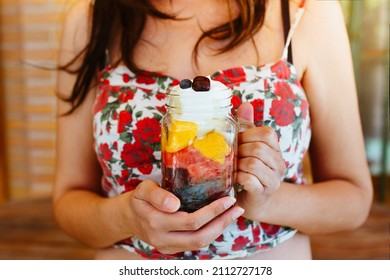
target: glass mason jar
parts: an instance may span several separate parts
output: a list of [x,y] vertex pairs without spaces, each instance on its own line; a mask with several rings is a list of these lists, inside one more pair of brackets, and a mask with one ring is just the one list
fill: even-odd
[[193,212],[219,198],[229,195],[233,195],[235,179],[236,157],[238,124],[236,119],[231,114],[231,103],[232,91],[219,82],[211,81],[211,89],[207,91],[194,91],[190,88],[182,89],[178,86],[168,89],[167,113],[162,120],[161,146],[162,156],[162,187],[176,195],[181,200],[181,211]]

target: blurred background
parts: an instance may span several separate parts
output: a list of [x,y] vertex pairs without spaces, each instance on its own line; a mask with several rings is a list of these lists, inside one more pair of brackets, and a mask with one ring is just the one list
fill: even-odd
[[[34,63],[43,66],[55,66],[63,18],[68,6],[78,0],[0,0],[0,127],[0,252],[2,233],[4,238],[6,227],[1,225],[1,218],[4,222],[6,217],[1,215],[1,209],[12,209],[12,205],[26,205],[42,211],[50,211],[50,207],[44,208],[28,204],[32,201],[49,201],[54,179],[55,149],[55,121],[56,117],[55,98],[56,73],[30,66]],[[389,119],[389,46],[390,0],[356,0],[354,1],[341,1],[350,38],[355,70],[367,156],[375,188],[375,202],[380,205],[390,205],[390,160]],[[69,245],[67,239],[59,239]],[[385,218],[388,227],[390,220]],[[318,244],[324,241],[320,239]]]

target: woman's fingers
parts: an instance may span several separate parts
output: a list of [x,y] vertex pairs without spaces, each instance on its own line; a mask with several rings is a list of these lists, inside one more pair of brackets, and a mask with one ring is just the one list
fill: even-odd
[[256,175],[260,179],[259,171],[256,172],[256,168],[260,166],[262,167],[261,163],[256,162],[256,159],[260,161],[269,168],[275,172],[277,176],[282,177],[286,171],[286,167],[280,150],[277,133],[271,127],[260,127],[247,130],[239,134],[239,141],[238,154],[239,162],[244,158],[249,165],[247,166],[240,164],[242,168],[239,167],[240,170]]
[[[280,179],[279,173],[271,169],[260,160],[256,158],[252,157],[247,157],[238,161],[238,171],[239,169],[238,176],[241,173],[245,173],[250,175],[254,177],[253,180],[251,177],[251,185],[255,184],[257,185],[261,184],[265,188],[270,187],[268,188],[272,188],[276,185],[279,185]],[[246,190],[248,190],[248,183],[245,183],[238,180],[239,178],[236,179],[242,185],[243,185]]]
[[199,229],[195,231],[180,231],[170,232],[165,236],[167,243],[175,244],[172,246],[167,246],[162,243],[160,247],[158,243],[157,246],[158,250],[163,253],[174,253],[182,251],[196,250],[207,246],[217,238],[221,235],[225,228],[228,226],[244,213],[244,210],[240,207],[234,206],[210,221]]
[[246,208],[246,218],[252,218],[256,216],[256,212],[259,207],[266,202],[269,197],[280,187],[281,179],[285,173],[286,167],[280,148],[277,133],[270,127],[259,127],[249,129],[239,134],[239,140],[237,170],[237,182],[243,186],[244,191],[238,194],[238,204]]
[[[225,228],[244,212],[242,208],[232,206],[237,202],[235,198],[227,196],[219,199],[200,209],[192,213],[188,213],[176,210],[180,204],[177,198],[167,191],[160,188],[157,183],[150,181],[144,181],[144,184],[141,183],[134,192],[133,197],[134,200],[132,204],[140,220],[140,228],[139,237],[143,237],[145,241],[160,249],[166,245],[166,248],[174,248],[188,250],[189,246],[194,249],[196,245],[209,243],[219,236]],[[167,207],[167,198],[173,201],[171,207]],[[181,239],[172,238],[172,233],[181,238]]]
[[238,134],[238,140],[240,144],[256,142],[262,142],[266,144],[276,151],[280,151],[277,133],[270,127],[266,126],[262,127],[260,127],[252,128]]
[[172,231],[196,231],[223,213],[228,209],[233,206],[236,201],[236,199],[232,197],[223,197],[200,209],[192,213],[179,212],[174,215],[170,215],[170,217],[167,217],[166,222],[167,230]]
[[[245,172],[253,173],[253,171],[249,170],[261,165],[260,163],[257,163],[257,160],[262,162],[266,166],[272,170],[277,171],[279,176],[283,176],[285,172],[285,164],[281,153],[275,150],[268,145],[263,142],[251,142],[253,143],[248,143],[240,145],[238,149],[238,159],[247,159],[245,158],[251,159],[245,161],[250,165],[245,168],[238,168]],[[242,163],[240,167],[243,167]]]
[[159,210],[163,212],[170,213],[174,213],[179,209],[180,205],[180,200],[170,192],[161,188],[156,182],[149,180],[145,180],[136,187],[133,197],[140,200],[150,203],[154,207]]
[[[156,229],[160,228],[167,231],[193,231],[197,230],[221,214],[234,205],[236,199],[228,196],[221,198],[198,210],[192,213],[189,213],[181,211],[177,212],[180,204],[179,199],[169,192],[160,188],[154,181],[150,181],[144,184],[141,183],[136,189],[134,193],[134,198],[150,204],[159,211],[148,210],[149,214],[153,214],[150,218],[150,223],[151,227]],[[148,213],[144,213],[144,215],[148,215]]]
[[163,253],[175,253],[181,251],[194,250],[208,245],[220,235],[226,227],[243,214],[244,210],[237,206],[233,206],[236,201],[234,197],[224,197],[215,201],[208,205],[192,213],[188,213],[180,211],[173,213],[168,213],[159,211],[146,201],[153,201],[154,205],[162,203],[163,199],[150,198],[146,191],[151,191],[152,194],[155,191],[153,186],[137,186],[145,189],[137,194],[138,197],[134,204],[137,208],[138,218],[141,219],[139,237],[156,248]]
[[164,213],[160,212],[154,213],[152,217],[150,217],[150,224],[151,228],[156,230],[158,229],[166,231],[187,231],[192,232],[198,230],[230,208],[236,203],[236,199],[232,197],[223,197],[200,209],[192,213],[189,213],[181,211],[171,214]]

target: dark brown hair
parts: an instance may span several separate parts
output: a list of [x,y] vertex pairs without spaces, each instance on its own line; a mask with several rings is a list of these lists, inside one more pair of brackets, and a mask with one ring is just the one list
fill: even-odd
[[[72,104],[72,109],[67,113],[70,114],[81,105],[93,84],[98,72],[104,67],[106,59],[106,51],[110,46],[117,34],[120,39],[121,60],[129,69],[135,73],[144,70],[134,63],[134,49],[140,39],[146,20],[147,16],[153,17],[166,20],[181,20],[174,15],[164,13],[158,10],[147,0],[95,0],[94,4],[91,8],[91,17],[92,21],[89,42],[85,48],[72,60],[68,63],[59,67],[59,70],[78,75],[72,92],[69,98],[60,98]],[[209,39],[226,42],[222,48],[218,50],[217,54],[223,53],[233,49],[248,40],[252,40],[253,34],[257,32],[263,24],[265,15],[265,5],[267,0],[235,0],[239,10],[239,15],[235,18],[231,18],[224,24],[215,27],[209,30],[205,30],[197,42],[193,51],[193,57],[196,65],[196,61],[199,45],[204,39]],[[72,67],[79,59],[82,59],[81,65],[74,70]],[[230,0],[226,0],[231,16]],[[115,29],[120,33],[114,34]]]

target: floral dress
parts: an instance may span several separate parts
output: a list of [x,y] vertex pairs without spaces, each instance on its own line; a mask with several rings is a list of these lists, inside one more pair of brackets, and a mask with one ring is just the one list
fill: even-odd
[[[179,81],[172,77],[154,72],[143,72],[136,75],[124,66],[112,67],[108,66],[100,74],[100,81],[94,107],[94,137],[96,154],[103,171],[101,186],[104,192],[109,198],[135,189],[139,183],[146,179],[161,182],[161,149],[160,142],[161,120],[166,112],[166,91],[169,86],[177,85]],[[298,21],[303,12],[303,6],[298,11],[281,59],[275,63],[259,66],[244,66],[214,72],[210,77],[225,84],[233,89],[232,105],[234,111],[243,102],[250,102],[254,108],[254,121],[256,126],[270,126],[278,133],[280,147],[287,169],[283,181],[303,185],[302,162],[309,145],[311,135],[308,103],[304,91],[297,78],[294,66],[286,60],[288,46]],[[188,251],[170,255],[164,255],[147,243],[134,236],[120,242],[116,245],[149,259],[230,259],[247,256],[259,251],[271,249],[294,235],[296,230],[288,227],[257,222],[240,217],[233,223],[210,245],[195,251]]]

